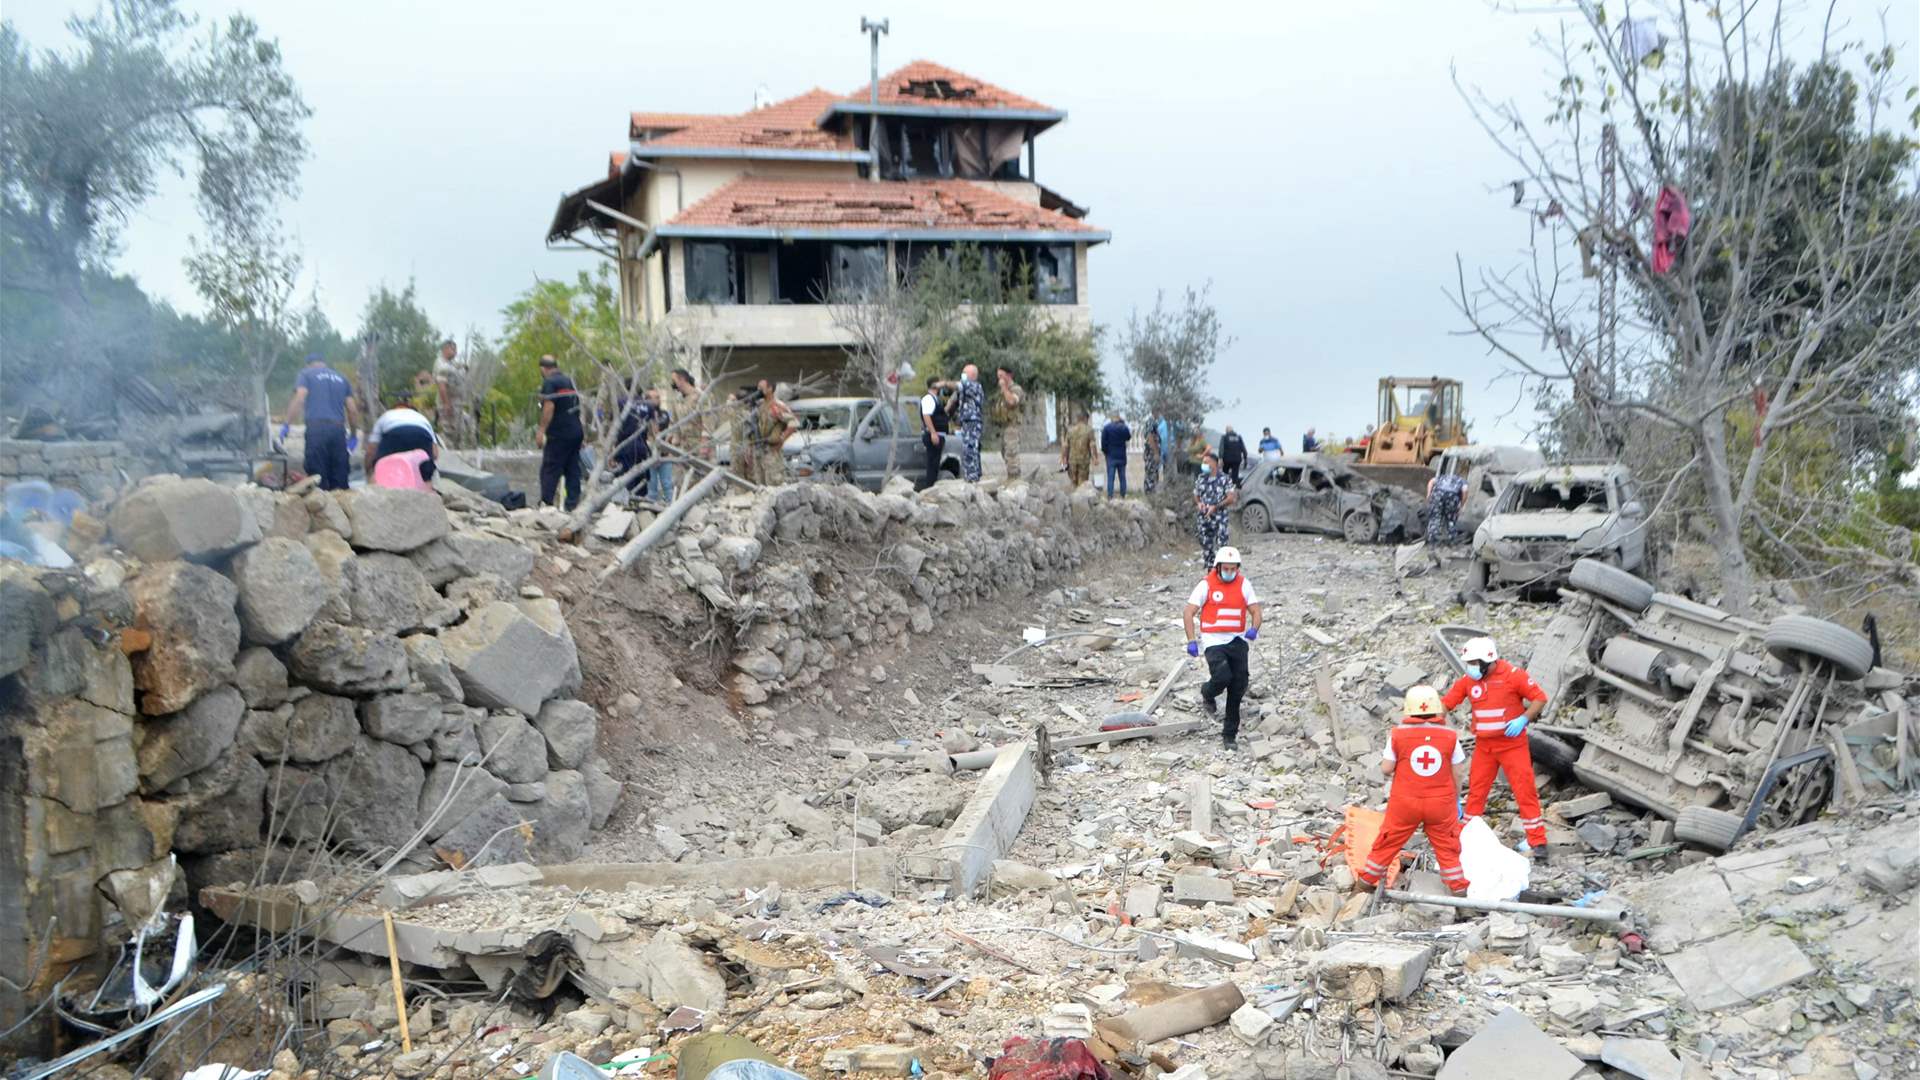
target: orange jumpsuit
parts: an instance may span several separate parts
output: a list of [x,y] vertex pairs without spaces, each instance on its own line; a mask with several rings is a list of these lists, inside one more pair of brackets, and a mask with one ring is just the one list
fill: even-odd
[[1368,885],[1376,885],[1417,828],[1424,828],[1435,855],[1443,882],[1453,893],[1463,893],[1469,885],[1460,862],[1460,833],[1458,797],[1451,767],[1463,761],[1458,733],[1445,725],[1444,718],[1409,717],[1393,730],[1382,757],[1395,766],[1384,823],[1359,877]]
[[1530,754],[1529,737],[1525,731],[1510,738],[1503,731],[1510,721],[1523,715],[1528,701],[1546,702],[1547,696],[1525,670],[1498,659],[1480,681],[1462,676],[1443,694],[1443,704],[1449,711],[1471,699],[1472,722],[1476,740],[1469,776],[1469,791],[1465,801],[1465,814],[1470,817],[1483,815],[1496,773],[1503,771],[1512,790],[1528,843],[1536,849],[1545,846],[1547,839]]

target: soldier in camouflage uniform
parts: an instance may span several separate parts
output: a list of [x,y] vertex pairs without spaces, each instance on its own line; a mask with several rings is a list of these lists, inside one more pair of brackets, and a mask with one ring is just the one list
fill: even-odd
[[1465,477],[1457,474],[1447,474],[1433,478],[1429,484],[1429,498],[1427,516],[1426,541],[1430,546],[1451,545],[1460,542],[1458,520],[1466,485]]
[[751,435],[757,460],[756,470],[761,484],[778,485],[788,482],[788,472],[782,447],[787,438],[798,425],[793,413],[779,398],[775,388],[768,380],[762,379],[757,386],[759,391],[752,415]]
[[969,482],[979,482],[982,474],[980,451],[983,430],[985,398],[975,365],[969,364],[963,368],[962,379],[956,391],[956,420],[960,426],[963,448],[962,458],[963,478]]
[[1022,473],[1019,460],[1021,431],[1024,421],[1025,390],[1015,382],[1012,371],[1004,366],[997,369],[998,386],[991,399],[993,418],[1001,433],[1001,453],[1009,480],[1018,479]]
[[1062,463],[1068,472],[1070,487],[1076,490],[1089,482],[1094,439],[1088,414],[1082,412],[1065,434],[1062,443]]
[[1150,494],[1157,490],[1162,468],[1162,450],[1159,432],[1159,422],[1157,418],[1150,418],[1145,426],[1143,463],[1145,474],[1144,488]]
[[1193,486],[1197,537],[1203,549],[1203,565],[1212,567],[1216,551],[1228,542],[1230,531],[1230,509],[1237,500],[1237,492],[1221,468],[1217,454],[1209,448],[1200,458],[1200,473]]
[[747,400],[752,391],[745,386],[734,391],[722,412],[728,441],[731,472],[750,482],[759,483],[753,449],[754,436],[751,428],[753,417]]

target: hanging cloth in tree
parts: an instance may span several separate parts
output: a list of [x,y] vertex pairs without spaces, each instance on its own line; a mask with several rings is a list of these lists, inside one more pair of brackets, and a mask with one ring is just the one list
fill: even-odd
[[1655,274],[1664,274],[1670,271],[1679,257],[1690,228],[1690,212],[1683,195],[1671,186],[1663,186],[1653,207],[1654,236],[1651,268]]

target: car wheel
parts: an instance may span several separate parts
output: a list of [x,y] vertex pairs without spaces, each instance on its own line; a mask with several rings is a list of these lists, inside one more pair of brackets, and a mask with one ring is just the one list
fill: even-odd
[[1842,676],[1851,680],[1862,679],[1873,668],[1873,647],[1867,639],[1852,631],[1830,622],[1806,616],[1783,616],[1773,621],[1765,633],[1765,646],[1771,655],[1797,665],[1804,665],[1809,659],[1831,663]]
[[958,461],[953,459],[947,459],[940,465],[940,471],[948,477],[958,479],[962,474],[961,467]]
[[1476,557],[1469,562],[1465,590],[1468,595],[1482,594],[1487,590],[1491,576],[1490,564],[1486,561]]
[[1346,516],[1343,522],[1343,531],[1346,539],[1353,543],[1367,544],[1375,542],[1379,535],[1379,519],[1368,511],[1354,511]]
[[1574,562],[1568,582],[1576,588],[1614,603],[1636,614],[1643,613],[1651,603],[1655,590],[1650,583],[1631,573],[1595,559],[1583,558]]
[[1722,853],[1730,850],[1740,833],[1744,819],[1739,815],[1725,811],[1699,806],[1688,806],[1681,809],[1675,822],[1674,835],[1677,840],[1713,851]]
[[1242,511],[1243,524],[1250,533],[1265,533],[1271,531],[1272,521],[1270,512],[1265,504],[1258,502],[1251,502]]
[[1551,734],[1530,732],[1528,736],[1530,756],[1537,769],[1551,776],[1559,777],[1571,774],[1580,752],[1571,742]]

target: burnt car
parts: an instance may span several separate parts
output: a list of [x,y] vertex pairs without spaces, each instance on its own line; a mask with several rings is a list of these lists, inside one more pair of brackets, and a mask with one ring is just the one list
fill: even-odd
[[1642,571],[1650,555],[1646,532],[1647,516],[1630,471],[1621,464],[1584,465],[1552,465],[1519,473],[1507,484],[1473,534],[1467,584],[1469,594],[1500,587],[1544,592],[1564,583],[1574,561],[1586,558],[1602,560],[1625,571]]
[[1366,479],[1341,462],[1318,456],[1284,456],[1257,461],[1240,485],[1238,498],[1242,523],[1249,532],[1300,531],[1338,535],[1358,544],[1413,539],[1424,532],[1425,506],[1405,491]]
[[[1915,772],[1908,719],[1920,713],[1920,680],[1878,665],[1877,650],[1867,638],[1835,623],[1797,613],[1759,622],[1656,589],[1641,578],[1597,559],[1574,562],[1560,609],[1533,649],[1526,668],[1551,696],[1547,710],[1532,728],[1533,757],[1542,767],[1673,820],[1676,840],[1723,852],[1750,828],[1786,828],[1812,820],[1842,791],[1862,799],[1911,782]],[[1457,664],[1444,632],[1440,648]]]

